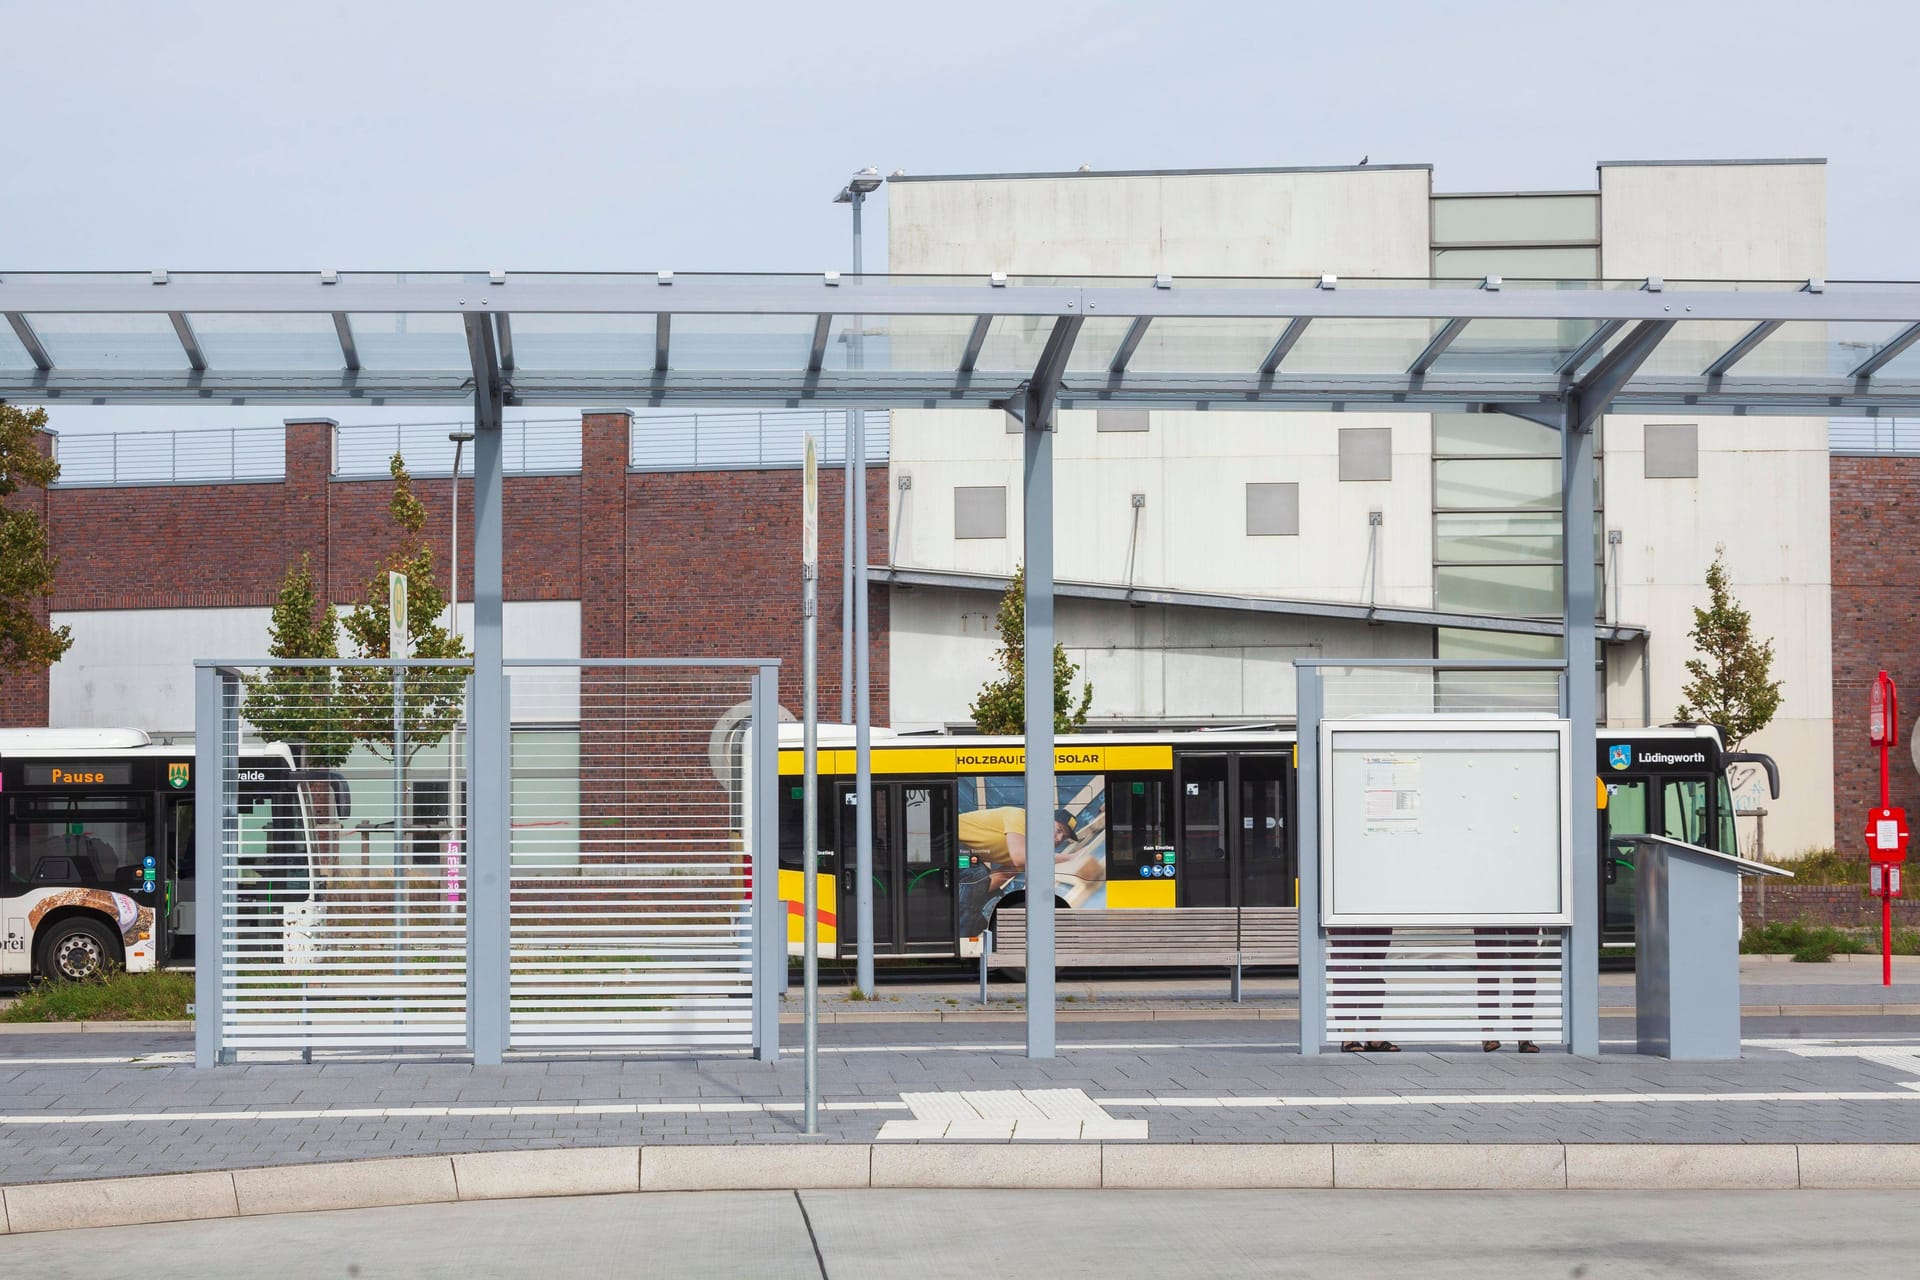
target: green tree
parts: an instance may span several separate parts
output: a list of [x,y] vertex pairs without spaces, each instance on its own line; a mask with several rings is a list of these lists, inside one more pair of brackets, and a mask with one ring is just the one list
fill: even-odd
[[23,487],[44,488],[56,481],[60,469],[56,459],[41,451],[37,437],[47,421],[44,409],[25,410],[0,402],[0,677],[47,667],[60,658],[73,643],[67,627],[51,627],[45,619],[44,606],[51,592],[57,567],[44,522],[34,510],[6,506],[6,500]]
[[1682,721],[1705,721],[1719,726],[1725,732],[1727,749],[1735,749],[1772,720],[1782,702],[1782,682],[1770,679],[1773,649],[1771,640],[1755,639],[1750,614],[1732,594],[1724,561],[1724,546],[1717,546],[1715,558],[1706,573],[1709,607],[1694,609],[1695,621],[1690,636],[1699,655],[1684,664],[1690,678],[1682,690],[1684,700],[1677,714]]
[[[267,739],[288,743],[301,767],[333,767],[343,762],[354,744],[351,728],[340,714],[336,703],[340,670],[329,667],[270,668],[246,683],[245,715]],[[338,625],[332,606],[320,598],[313,581],[309,556],[305,555],[286,571],[270,620],[270,656],[277,658],[330,659],[338,657]]]
[[[977,729],[989,734],[1016,735],[1025,732],[1024,565],[1013,574],[1000,603],[996,625],[1002,641],[996,660],[1003,674],[985,682],[969,710]],[[1083,686],[1076,706],[1072,685],[1081,668],[1068,660],[1064,646],[1056,643],[1053,654],[1055,727],[1057,733],[1075,732],[1086,724],[1092,693],[1090,681]]]
[[[470,652],[442,621],[447,597],[434,579],[434,554],[423,536],[428,517],[400,453],[389,461],[395,488],[387,510],[401,533],[383,568],[370,579],[363,599],[344,617],[343,626],[359,657],[390,658],[390,599],[388,573],[400,573],[407,579],[407,631],[413,659],[469,658]],[[410,670],[404,679],[405,730],[404,753],[409,756],[444,739],[461,716],[468,668]],[[393,676],[388,668],[344,668],[339,691],[341,707],[353,729],[353,737],[383,758],[392,758]]]

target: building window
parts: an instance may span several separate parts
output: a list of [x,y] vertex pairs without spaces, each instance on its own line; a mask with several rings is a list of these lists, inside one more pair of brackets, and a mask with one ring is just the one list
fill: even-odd
[[1149,414],[1147,410],[1131,409],[1103,409],[1096,410],[1096,428],[1098,432],[1145,432],[1149,430]]
[[954,491],[954,535],[956,539],[1000,539],[1006,537],[1006,486],[957,486]]
[[1299,487],[1297,483],[1250,482],[1246,486],[1246,531],[1249,536],[1297,536],[1299,532]]
[[1343,428],[1338,431],[1339,477],[1340,481],[1384,481],[1392,479],[1392,433],[1390,428]]
[[1697,425],[1649,425],[1644,428],[1644,478],[1698,478],[1698,450]]

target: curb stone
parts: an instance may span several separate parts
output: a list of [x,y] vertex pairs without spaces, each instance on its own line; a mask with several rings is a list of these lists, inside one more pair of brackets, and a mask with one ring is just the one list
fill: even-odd
[[902,1143],[866,1144],[625,1147],[496,1152],[0,1186],[0,1234],[517,1197],[692,1191],[901,1187],[1291,1189],[1469,1190],[1513,1188],[1683,1190],[1834,1188],[1920,1189],[1920,1144],[1300,1144]]

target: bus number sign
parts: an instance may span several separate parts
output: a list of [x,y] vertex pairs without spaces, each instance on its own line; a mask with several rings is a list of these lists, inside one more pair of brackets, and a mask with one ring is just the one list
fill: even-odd
[[1906,859],[1910,834],[1904,809],[1896,807],[1878,807],[1869,812],[1865,833],[1871,863],[1885,865],[1903,863]]

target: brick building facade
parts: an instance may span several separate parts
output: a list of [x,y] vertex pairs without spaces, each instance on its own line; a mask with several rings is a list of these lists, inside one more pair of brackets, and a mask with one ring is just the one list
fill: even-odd
[[1835,456],[1831,459],[1832,597],[1835,804],[1838,849],[1864,857],[1863,827],[1868,808],[1878,804],[1878,757],[1867,741],[1866,717],[1869,691],[1878,671],[1884,667],[1907,696],[1901,716],[1901,743],[1890,755],[1891,803],[1920,812],[1920,774],[1914,766],[1910,739],[1920,705],[1920,533],[1920,456]]
[[[580,601],[582,658],[658,656],[774,657],[783,661],[782,704],[799,710],[801,475],[797,469],[648,473],[628,469],[628,415],[615,412],[583,415],[580,474],[508,476],[504,486],[505,594],[508,601]],[[42,511],[59,566],[52,612],[271,606],[286,569],[306,554],[326,598],[343,606],[363,598],[393,541],[389,481],[333,477],[333,424],[321,420],[287,422],[284,480],[57,489],[15,495]],[[821,475],[821,707],[838,708],[842,556],[839,519],[844,477],[837,467]],[[48,724],[49,681],[45,672],[10,677],[0,684],[0,724],[25,727]],[[871,597],[873,715],[882,724],[888,717],[888,608],[884,590]],[[421,477],[415,489],[429,511],[426,540],[443,558],[449,532],[450,484],[442,477]],[[876,465],[867,474],[871,546],[885,547],[887,469]],[[464,482],[461,497],[462,542],[471,546],[472,485]],[[460,599],[472,601],[472,555],[462,553]]]

